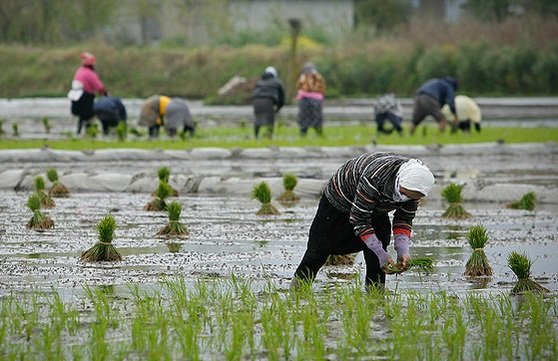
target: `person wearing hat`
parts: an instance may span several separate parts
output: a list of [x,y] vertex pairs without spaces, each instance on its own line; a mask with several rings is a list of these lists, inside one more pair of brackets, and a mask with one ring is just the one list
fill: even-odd
[[275,114],[278,113],[284,104],[284,88],[282,83],[278,78],[277,70],[271,66],[265,68],[261,78],[257,81],[252,98],[252,103],[254,111],[254,132],[255,138],[258,138],[261,127],[265,127],[266,131],[265,137],[270,138],[272,137],[275,120]]
[[318,135],[323,135],[323,101],[325,97],[326,85],[325,79],[318,71],[313,63],[307,62],[304,66],[302,71],[297,81],[297,93],[296,98],[298,101],[298,122],[301,136],[305,137],[309,128],[314,128]]
[[109,95],[103,83],[100,79],[94,68],[96,61],[95,56],[88,52],[82,52],[81,57],[82,64],[75,72],[72,83],[72,88],[67,95],[71,102],[71,114],[78,116],[78,121],[77,134],[80,134],[83,126],[90,127],[90,120],[95,116],[93,108],[96,94],[103,95]]
[[[377,152],[363,154],[344,163],[330,179],[326,186],[310,228],[307,248],[291,282],[291,287],[296,288],[300,286],[300,281],[312,282],[320,268],[324,265],[329,255],[347,254],[362,251],[366,265],[366,276],[365,281],[367,288],[374,287],[381,289],[385,287],[385,271],[389,263],[403,269],[408,269],[410,260],[409,247],[412,229],[412,224],[420,199],[428,195],[435,181],[432,173],[420,160],[390,153]],[[387,251],[392,232],[394,236],[394,247],[397,254],[395,262]],[[388,213],[395,210],[391,224]]]
[[439,130],[444,132],[447,121],[446,116],[441,112],[442,107],[447,104],[453,116],[452,125],[452,131],[455,131],[458,124],[458,120],[455,103],[455,93],[458,87],[457,79],[450,77],[429,79],[417,91],[415,95],[413,107],[413,115],[410,133],[414,134],[417,126],[429,115],[434,117],[438,123]]

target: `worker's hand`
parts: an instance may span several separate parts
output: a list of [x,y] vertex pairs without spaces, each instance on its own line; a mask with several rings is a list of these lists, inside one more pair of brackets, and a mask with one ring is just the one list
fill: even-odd
[[381,268],[384,268],[389,262],[393,263],[393,261],[387,252],[383,247],[380,241],[374,233],[361,236],[361,238],[368,248],[373,251],[378,258],[379,262]]
[[402,270],[407,270],[410,266],[410,262],[411,258],[410,255],[406,254],[404,255],[398,256],[397,263],[397,268],[401,269]]
[[398,265],[388,254],[388,258],[385,264],[381,267],[384,272],[387,273],[391,273],[388,268],[390,265],[397,268],[398,266]]

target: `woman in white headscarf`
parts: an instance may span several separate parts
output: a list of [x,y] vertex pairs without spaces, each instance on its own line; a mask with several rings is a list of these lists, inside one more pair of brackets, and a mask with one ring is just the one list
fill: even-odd
[[260,128],[265,127],[265,132],[264,136],[268,138],[272,138],[273,131],[275,120],[275,114],[278,113],[284,104],[284,88],[282,82],[279,80],[277,70],[271,66],[267,66],[260,79],[257,81],[253,95],[252,101],[254,112],[254,132],[255,138],[259,138]]
[[[330,255],[339,255],[363,251],[366,267],[366,286],[382,289],[385,285],[385,270],[389,263],[403,269],[408,269],[410,260],[409,247],[413,221],[420,199],[428,195],[434,183],[434,175],[420,160],[389,153],[367,153],[350,160],[341,166],[328,182],[310,229],[307,249],[294,275],[292,286],[297,287],[300,280],[311,282]],[[389,255],[387,251],[392,231],[394,236],[394,245],[397,255],[397,264]],[[387,214],[394,210],[393,226]]]

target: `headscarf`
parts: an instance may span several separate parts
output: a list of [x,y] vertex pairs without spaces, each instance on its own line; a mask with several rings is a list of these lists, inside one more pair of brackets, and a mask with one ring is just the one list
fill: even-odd
[[264,74],[270,74],[275,78],[279,77],[278,76],[277,70],[272,66],[265,67]]
[[395,194],[399,196],[399,186],[409,190],[419,192],[425,196],[427,196],[431,189],[435,181],[434,177],[430,170],[418,159],[411,159],[401,165],[397,174],[395,185]]
[[303,73],[309,73],[315,71],[316,71],[316,66],[311,62],[306,62],[303,67]]
[[92,54],[88,52],[84,52],[81,54],[82,64],[82,65],[87,66],[92,66],[95,64],[96,60],[95,56]]

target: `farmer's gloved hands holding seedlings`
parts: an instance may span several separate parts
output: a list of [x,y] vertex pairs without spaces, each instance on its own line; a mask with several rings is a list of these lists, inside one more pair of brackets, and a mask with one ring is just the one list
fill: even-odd
[[395,265],[395,263],[389,255],[385,249],[384,251],[382,244],[375,234],[374,233],[361,236],[361,238],[368,248],[375,253],[379,260],[380,268],[385,269],[389,265]]
[[407,270],[410,266],[409,243],[409,236],[403,233],[398,233],[394,235],[394,247],[397,253],[397,267],[403,270]]

